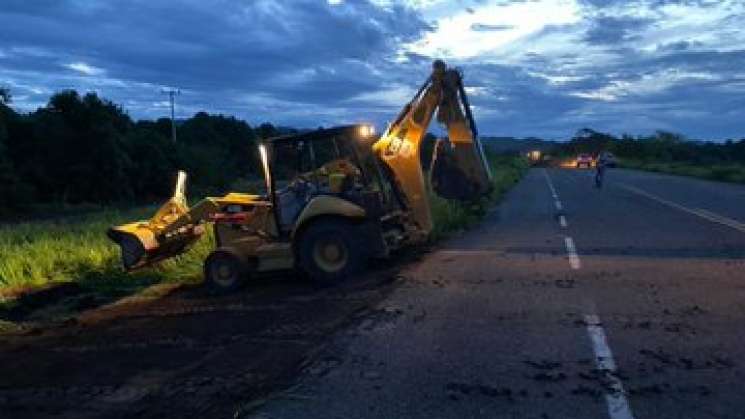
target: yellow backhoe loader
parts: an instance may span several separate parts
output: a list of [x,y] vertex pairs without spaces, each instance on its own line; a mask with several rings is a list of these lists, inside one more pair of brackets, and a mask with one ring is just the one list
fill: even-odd
[[120,246],[123,266],[129,271],[184,253],[212,225],[217,246],[204,263],[205,281],[220,290],[233,290],[253,274],[296,268],[319,282],[335,282],[358,270],[368,258],[385,256],[404,245],[419,243],[427,239],[433,228],[427,185],[420,161],[420,144],[434,115],[447,128],[449,140],[438,140],[429,173],[433,191],[448,199],[475,200],[491,191],[491,174],[480,143],[460,73],[439,60],[434,62],[431,75],[379,139],[370,125],[351,125],[268,139],[258,146],[265,182],[265,192],[259,195],[236,193],[207,198],[189,209],[185,196],[186,173],[179,172],[174,195],[151,219],[110,228],[107,235]]

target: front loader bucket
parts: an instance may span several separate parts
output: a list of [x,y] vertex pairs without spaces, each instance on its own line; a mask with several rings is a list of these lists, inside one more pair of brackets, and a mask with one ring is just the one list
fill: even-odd
[[189,210],[184,193],[185,189],[186,173],[180,170],[174,194],[156,213],[150,220],[130,223],[110,228],[106,235],[120,247],[122,264],[125,270],[131,270],[150,265],[154,263],[183,253],[200,237],[204,230],[201,225],[194,223],[189,214]]
[[[147,253],[144,246],[145,238],[137,235],[136,226],[133,232],[126,232],[133,225],[132,224],[109,228],[106,235],[120,247],[121,259],[123,268],[128,271],[143,266],[148,263]],[[136,225],[140,223],[132,223]],[[147,235],[149,233],[143,233]]]

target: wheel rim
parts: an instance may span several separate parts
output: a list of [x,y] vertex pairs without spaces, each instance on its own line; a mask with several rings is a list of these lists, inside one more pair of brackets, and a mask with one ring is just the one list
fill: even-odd
[[337,238],[330,238],[322,240],[318,240],[315,244],[313,251],[314,260],[321,269],[327,272],[336,272],[342,269],[346,266],[348,259],[348,252],[343,241]]
[[210,275],[213,281],[220,287],[230,287],[236,282],[238,274],[235,266],[230,260],[223,258],[218,258],[210,267]]

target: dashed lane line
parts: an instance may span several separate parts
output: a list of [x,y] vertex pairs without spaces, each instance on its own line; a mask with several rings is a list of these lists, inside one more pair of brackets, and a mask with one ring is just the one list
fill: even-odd
[[611,392],[605,395],[609,417],[612,419],[635,419],[627,399],[625,395],[626,394],[621,381],[617,375],[617,370],[614,358],[611,350],[608,344],[605,332],[598,316],[594,314],[585,315],[585,322],[587,331],[595,356],[595,363],[598,371],[602,373]]
[[704,209],[696,208],[690,208],[674,202],[665,199],[630,185],[622,184],[620,186],[629,191],[670,207],[694,215],[712,222],[727,226],[739,231],[745,233],[745,224],[736,220],[728,218]]
[[571,268],[577,270],[581,268],[581,263],[576,247],[572,238],[566,235],[565,239],[565,243],[569,261]]
[[558,201],[558,195],[551,179],[546,169],[543,169],[543,173],[553,198]]
[[[599,318],[596,314],[585,315],[585,323],[595,357],[596,368],[603,374],[611,392],[605,396],[608,412],[610,419],[635,419],[625,395],[625,391],[621,382],[617,375],[617,368],[603,328]],[[572,269],[577,270],[581,269],[581,262],[573,238],[565,235],[565,244],[569,262]],[[563,207],[559,199],[548,173],[544,169],[544,174],[554,199],[557,210],[562,211]],[[558,218],[559,224],[565,229],[568,225],[566,217],[562,214]]]
[[563,211],[563,205],[560,200],[558,194],[552,181],[546,169],[544,169],[543,172],[544,176],[546,180],[551,193],[554,200],[554,203],[557,211]]

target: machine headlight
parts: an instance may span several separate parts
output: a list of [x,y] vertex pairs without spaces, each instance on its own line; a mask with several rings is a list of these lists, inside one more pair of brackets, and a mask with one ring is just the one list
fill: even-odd
[[365,124],[366,125],[361,125],[359,128],[359,135],[364,138],[373,136],[375,132],[374,126]]
[[272,184],[271,173],[269,165],[269,158],[267,150],[265,144],[260,144],[258,147],[266,184],[267,193],[270,194],[272,193],[271,186]]

